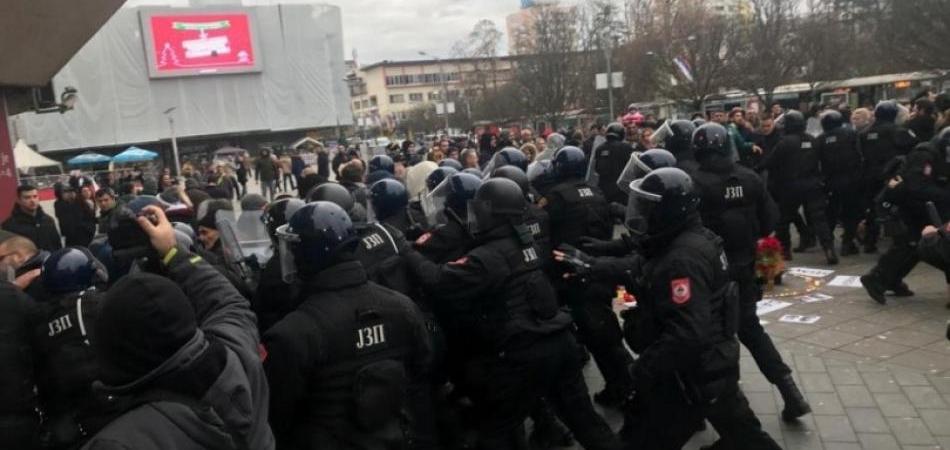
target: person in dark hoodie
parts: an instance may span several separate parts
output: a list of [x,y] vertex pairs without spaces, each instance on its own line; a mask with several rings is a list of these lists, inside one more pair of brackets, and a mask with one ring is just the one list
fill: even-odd
[[38,189],[30,185],[22,185],[17,188],[17,199],[10,217],[2,225],[2,229],[29,239],[41,250],[52,251],[62,248],[62,242],[54,220],[44,212],[39,203]]
[[220,273],[200,258],[177,246],[174,229],[159,206],[148,206],[137,220],[160,257],[164,276],[143,272],[126,276],[114,284],[104,298],[96,328],[97,339],[93,342],[102,374],[93,387],[124,407],[122,414],[89,440],[82,450],[237,449],[275,449],[274,438],[268,423],[269,390],[261,361],[267,357],[260,351],[256,320],[247,302]]

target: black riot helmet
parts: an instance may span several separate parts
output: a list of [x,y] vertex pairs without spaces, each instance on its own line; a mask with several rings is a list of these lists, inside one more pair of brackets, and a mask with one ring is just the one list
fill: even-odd
[[632,153],[625,167],[618,178],[616,183],[619,189],[629,195],[630,183],[633,181],[642,178],[652,171],[656,169],[667,167],[675,167],[677,163],[676,157],[670,152],[664,149],[651,149],[644,152],[636,152]]
[[557,182],[556,176],[554,172],[553,163],[551,160],[542,160],[531,163],[528,168],[527,173],[530,185],[542,196],[546,195],[547,191],[554,186]]
[[669,123],[669,133],[664,141],[664,147],[675,155],[689,150],[696,127],[693,123],[687,120],[676,120]]
[[294,213],[288,222],[277,229],[277,233],[280,247],[279,252],[283,280],[290,283],[301,276],[312,276],[352,254],[358,242],[358,238],[355,228],[346,211],[336,204],[326,201],[316,201],[305,205]]
[[347,189],[341,185],[336,183],[324,183],[312,189],[308,196],[308,202],[324,201],[331,202],[339,206],[349,212],[354,207],[355,201],[353,197]]
[[555,152],[553,159],[553,167],[555,176],[558,181],[562,181],[574,178],[584,178],[587,172],[587,159],[582,149],[572,146],[565,146]]
[[731,155],[731,150],[728,132],[722,125],[714,122],[710,122],[698,127],[693,134],[692,138],[692,142],[697,160],[703,159],[712,155],[727,156]]
[[370,215],[369,222],[385,220],[405,210],[408,205],[409,200],[407,188],[401,182],[391,179],[385,179],[377,182],[372,185],[369,190],[369,204],[371,207],[368,214]]
[[98,284],[105,284],[108,280],[108,272],[105,266],[94,257],[87,248],[79,247],[67,247],[62,249],[52,252],[42,265],[41,280],[43,287],[52,294],[58,294],[75,293],[86,290]]
[[261,218],[264,223],[270,237],[276,242],[277,235],[276,234],[277,228],[287,223],[290,217],[299,209],[306,204],[304,201],[296,198],[283,198],[270,203],[265,210]]
[[779,122],[781,122],[780,127],[785,134],[801,134],[805,132],[806,128],[806,122],[804,116],[800,111],[794,110],[789,110],[780,117]]
[[632,183],[627,210],[627,227],[634,232],[654,236],[677,229],[697,212],[700,197],[695,193],[692,179],[683,171],[676,168],[662,168],[653,171],[645,177]]
[[514,166],[505,166],[496,169],[491,173],[491,178],[505,178],[514,181],[519,187],[526,196],[530,191],[530,183],[527,174],[519,168]]
[[380,170],[388,172],[391,174],[395,174],[395,164],[392,158],[387,155],[376,155],[371,158],[367,165],[367,173],[371,173]]
[[489,176],[495,169],[509,165],[515,166],[523,170],[527,170],[528,162],[527,158],[523,152],[513,147],[506,147],[496,153],[485,167],[484,174]]
[[838,110],[830,109],[821,113],[820,120],[823,131],[827,133],[842,127],[844,123],[844,117]]
[[457,160],[452,158],[445,158],[438,163],[438,167],[447,167],[455,169],[457,171],[462,171],[463,167],[461,163]]
[[624,139],[626,135],[626,130],[622,124],[618,122],[613,122],[608,125],[605,132],[605,136],[608,141],[620,141]]
[[458,172],[458,170],[452,167],[446,166],[440,166],[426,177],[426,186],[430,192],[436,188],[442,181]]
[[877,122],[886,122],[891,123],[895,122],[900,112],[900,108],[896,101],[890,100],[886,100],[878,103],[875,108],[874,113],[876,123]]
[[515,181],[505,178],[491,178],[480,185],[474,197],[468,204],[468,224],[473,235],[484,233],[505,225],[518,225],[522,223],[527,205],[524,193]]

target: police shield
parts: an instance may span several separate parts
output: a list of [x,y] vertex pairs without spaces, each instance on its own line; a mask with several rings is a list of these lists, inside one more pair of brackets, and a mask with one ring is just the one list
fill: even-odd
[[546,140],[545,149],[536,156],[535,161],[539,161],[552,160],[555,152],[565,145],[566,139],[564,136],[558,133],[551,133]]
[[235,219],[234,211],[217,211],[215,221],[221,241],[223,254],[227,263],[237,265],[263,266],[273,255],[272,245],[263,220],[264,211],[259,210],[244,211]]
[[590,185],[599,185],[599,176],[596,169],[596,160],[600,151],[602,146],[606,143],[606,138],[598,135],[595,138],[593,142],[591,154],[589,157],[589,163],[586,178],[586,182]]
[[626,194],[630,194],[630,185],[633,181],[641,178],[647,175],[651,169],[640,158],[641,152],[633,152],[619,177],[616,182],[619,189]]
[[435,162],[429,161],[424,161],[414,165],[407,170],[406,177],[406,186],[408,191],[410,202],[419,201],[421,196],[426,195],[426,180],[430,173],[436,170],[438,166]]
[[427,223],[431,226],[446,223],[446,218],[444,212],[445,203],[447,199],[451,189],[448,182],[450,179],[446,178],[434,189],[422,197],[421,201],[421,205],[426,218]]
[[661,148],[665,147],[665,143],[666,139],[672,136],[673,132],[671,126],[670,127],[671,120],[666,120],[661,127],[654,131],[650,138],[650,140],[654,148]]

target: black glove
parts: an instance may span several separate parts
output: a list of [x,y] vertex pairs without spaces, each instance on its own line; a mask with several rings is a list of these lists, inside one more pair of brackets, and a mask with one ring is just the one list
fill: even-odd
[[616,223],[624,223],[626,216],[626,205],[620,204],[622,203],[613,202],[609,204],[610,214]]
[[568,244],[561,244],[556,249],[555,259],[569,266],[570,272],[584,280],[590,273],[595,260],[594,258],[580,250]]
[[586,236],[580,238],[580,245],[582,250],[598,256],[619,256],[627,253],[629,249],[627,243],[622,240],[602,240]]

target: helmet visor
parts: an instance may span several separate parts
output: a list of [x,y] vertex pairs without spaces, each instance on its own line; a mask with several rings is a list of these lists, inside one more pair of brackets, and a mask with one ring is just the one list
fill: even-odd
[[444,211],[446,201],[450,193],[451,189],[448,182],[450,179],[446,178],[433,190],[422,197],[421,204],[422,208],[429,226],[433,226],[446,223],[446,219]]
[[673,135],[673,132],[670,125],[670,120],[667,120],[661,127],[653,132],[650,139],[654,147],[663,147],[667,139]]
[[618,188],[624,193],[629,194],[631,189],[630,187],[632,182],[645,176],[652,170],[640,158],[641,152],[634,152],[631,155],[625,167],[616,181]]
[[291,231],[288,224],[284,224],[277,228],[278,250],[281,272],[281,277],[284,282],[290,284],[297,280],[297,267],[295,263],[293,252],[293,247],[300,242],[299,235]]
[[662,199],[661,195],[643,191],[640,187],[643,179],[638,179],[629,184],[628,204],[626,209],[625,226],[633,233],[637,235],[647,234],[649,228],[648,224],[657,207]]
[[489,230],[490,225],[490,219],[492,210],[490,201],[469,200],[467,203],[467,223],[469,231],[473,236]]

